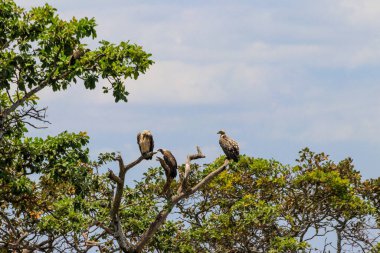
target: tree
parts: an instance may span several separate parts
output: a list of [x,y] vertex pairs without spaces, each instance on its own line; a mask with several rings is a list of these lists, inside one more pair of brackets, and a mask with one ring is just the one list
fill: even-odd
[[[359,172],[355,170],[350,157],[337,164],[330,160],[324,153],[316,154],[307,149],[300,151],[300,157],[296,166],[283,165],[276,161],[244,156],[230,169],[225,171],[208,186],[190,198],[180,203],[179,209],[189,227],[175,244],[190,248],[195,251],[206,252],[378,252],[380,239],[379,212],[379,179],[362,180]],[[194,175],[194,180],[218,166],[224,159],[220,159],[198,175]]]
[[[283,165],[277,161],[241,156],[238,162],[229,162],[223,155],[209,165],[201,166],[192,162],[205,157],[201,150],[189,155],[185,164],[179,167],[179,180],[174,180],[164,171],[169,171],[164,161],[157,157],[160,166],[149,169],[133,187],[124,184],[126,173],[139,163],[145,161],[143,156],[127,164],[118,153],[101,153],[96,161],[90,160],[87,145],[90,139],[85,132],[73,133],[66,132],[43,139],[24,136],[28,129],[45,122],[45,109],[38,106],[38,93],[43,89],[63,90],[74,84],[93,90],[100,80],[108,80],[108,86],[102,88],[105,93],[111,92],[116,101],[127,101],[127,92],[123,83],[129,78],[136,78],[153,64],[152,57],[139,46],[124,41],[117,45],[102,40],[98,48],[88,48],[82,40],[96,37],[95,20],[85,18],[66,21],[59,18],[55,9],[48,5],[25,11],[10,0],[0,0],[0,175],[0,252],[62,252],[69,251],[86,252],[95,249],[101,252],[272,252],[326,252],[334,247],[337,252],[360,250],[364,252],[379,252],[380,206],[380,179],[362,180],[359,172],[355,171],[351,159],[346,159],[336,164],[324,154],[316,154],[307,149],[301,151],[297,166]],[[105,173],[99,173],[99,169],[106,164],[117,167]],[[314,238],[327,239],[318,251]],[[327,240],[333,232],[337,240]]]
[[[124,81],[129,78],[137,79],[140,74],[145,72],[153,62],[150,54],[144,52],[140,46],[124,42],[117,45],[101,40],[98,48],[90,49],[83,43],[84,39],[94,39],[96,35],[94,19],[83,18],[78,20],[74,18],[68,21],[60,19],[53,7],[47,5],[26,11],[18,6],[11,0],[1,0],[0,5],[0,146],[0,247],[4,249],[29,252],[36,251],[63,251],[68,250],[87,251],[96,246],[102,251],[116,247],[125,252],[141,252],[145,246],[165,220],[176,203],[201,187],[218,173],[212,173],[193,188],[186,189],[185,178],[181,184],[181,190],[174,196],[167,195],[167,205],[151,220],[145,219],[145,226],[140,228],[139,238],[132,236],[133,228],[124,233],[122,221],[125,209],[121,209],[128,198],[128,189],[124,185],[124,178],[127,171],[142,161],[143,157],[125,166],[120,154],[102,154],[97,162],[89,159],[87,144],[89,139],[85,132],[75,133],[64,132],[56,136],[50,136],[45,139],[26,137],[27,127],[39,127],[37,122],[46,122],[45,115],[46,108],[39,108],[37,93],[49,87],[54,91],[66,90],[71,84],[82,83],[86,89],[94,89],[100,80],[107,80],[109,85],[103,87],[104,94],[112,91],[115,102],[122,101],[126,102],[128,93],[125,88]],[[117,177],[112,171],[103,176],[97,172],[99,166],[109,161],[118,161],[120,170]],[[201,156],[200,149],[198,154],[189,157],[189,162]],[[154,215],[154,210],[158,210],[159,205],[151,211],[147,210],[149,215]],[[134,212],[147,206],[135,206]],[[219,173],[226,168],[228,162],[219,169]],[[152,198],[148,203],[159,203]],[[128,206],[139,200],[133,200]]]

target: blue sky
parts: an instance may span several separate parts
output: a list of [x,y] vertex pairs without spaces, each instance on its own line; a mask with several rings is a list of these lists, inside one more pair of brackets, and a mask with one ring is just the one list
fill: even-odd
[[[104,39],[114,42],[128,40],[143,46],[145,50],[153,54],[155,65],[137,81],[128,81],[127,86],[130,94],[128,103],[115,104],[111,96],[73,86],[67,92],[59,93],[44,91],[41,95],[41,103],[48,106],[48,116],[53,125],[37,134],[56,134],[62,131],[87,131],[91,137],[90,147],[93,155],[105,151],[121,151],[126,160],[132,160],[138,156],[136,133],[144,129],[151,129],[154,135],[156,146],[172,150],[179,163],[184,163],[186,154],[194,152],[196,144],[201,146],[207,157],[204,162],[210,162],[222,153],[218,143],[217,131],[223,129],[241,144],[241,153],[257,157],[274,158],[284,163],[294,164],[300,150],[306,146],[317,152],[325,151],[335,161],[350,156],[365,178],[379,176],[378,161],[380,154],[380,2],[376,0],[295,1],[109,1],[46,1],[57,8],[60,15],[65,18],[89,16],[96,18],[98,26],[98,40]],[[131,173],[132,178],[139,176],[145,167],[158,165],[155,161],[141,165]],[[17,1],[21,6],[30,7],[45,1]]]

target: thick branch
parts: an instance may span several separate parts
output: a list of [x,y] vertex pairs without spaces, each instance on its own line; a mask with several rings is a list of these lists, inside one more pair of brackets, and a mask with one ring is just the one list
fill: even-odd
[[165,209],[161,210],[159,214],[156,216],[155,221],[151,223],[148,229],[141,237],[140,241],[136,244],[134,252],[138,253],[141,252],[144,247],[147,243],[153,236],[154,234],[161,226],[166,220],[172,209],[176,203],[171,202]]
[[[137,165],[138,164],[143,160],[145,159],[144,156],[140,156],[138,159],[125,166],[126,173],[129,169],[130,169]],[[144,155],[147,157],[149,157],[154,155],[158,152],[150,152]]]
[[[164,209],[160,211],[160,213],[156,216],[155,221],[151,223],[148,229],[144,233],[141,237],[140,241],[136,244],[134,252],[140,253],[144,247],[153,236],[154,234],[166,220],[172,209],[180,200],[186,198],[200,189],[223,171],[224,171],[229,163],[229,160],[226,159],[223,165],[216,170],[207,175],[206,177],[188,191],[175,195]],[[199,158],[204,155],[200,154]],[[192,161],[188,158],[188,162]]]
[[122,184],[123,183],[121,179],[117,176],[115,175],[113,171],[109,169],[108,172],[109,170],[108,178],[109,178],[113,181],[118,184]]
[[[226,159],[223,165],[216,170],[207,175],[203,180],[193,187],[192,186],[191,190],[183,194],[187,197],[200,189],[210,181],[217,176],[226,169],[228,164],[229,164],[229,160],[227,159]],[[183,198],[182,196],[181,200]]]
[[[124,252],[128,252],[130,247],[128,243],[122,228],[119,216],[119,211],[123,193],[125,177],[127,171],[135,166],[141,162],[145,157],[141,156],[136,160],[125,166],[122,158],[123,157],[119,156],[115,159],[119,162],[119,174],[117,177],[111,170],[108,176],[112,180],[117,183],[115,195],[114,195],[112,208],[110,214],[114,228],[114,235],[120,247]],[[152,154],[156,154],[153,151]]]
[[119,174],[118,178],[112,171],[110,171],[109,176],[109,178],[117,183],[116,191],[113,199],[113,203],[112,208],[110,213],[112,221],[114,228],[114,235],[119,244],[119,245],[123,251],[127,251],[129,246],[125,237],[121,224],[119,217],[119,210],[122,198],[125,176],[127,170],[126,169],[123,160],[121,156],[119,156],[115,159],[119,162]]
[[[113,205],[111,211],[111,217],[114,222],[116,219],[116,215],[118,214],[123,192],[124,185],[125,175],[127,171],[122,158],[120,155],[115,159],[118,161],[119,165],[119,174],[118,178],[112,171],[110,171],[109,176],[109,178],[117,183],[116,191],[115,195],[113,199]],[[141,157],[137,159],[138,161]]]

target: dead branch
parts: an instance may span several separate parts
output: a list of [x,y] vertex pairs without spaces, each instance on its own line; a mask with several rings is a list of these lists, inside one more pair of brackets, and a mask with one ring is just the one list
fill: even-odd
[[[119,174],[118,178],[112,171],[110,171],[109,176],[111,179],[117,183],[116,191],[113,200],[113,204],[110,213],[112,221],[114,228],[114,235],[120,246],[123,251],[127,251],[129,247],[123,231],[119,217],[119,213],[120,203],[121,203],[124,186],[125,175],[127,171],[122,158],[120,155],[115,159],[119,162]],[[141,158],[140,156],[140,158],[135,161],[137,161]],[[135,163],[138,164],[139,162]]]
[[[119,211],[123,192],[126,172],[141,162],[145,157],[141,156],[137,159],[129,164],[125,165],[123,160],[120,154],[116,159],[119,164],[119,174],[117,177],[111,170],[108,176],[112,180],[116,183],[116,191],[113,198],[113,202],[112,207],[110,213],[111,218],[114,229],[114,236],[118,242],[121,249],[125,252],[129,252],[130,246],[124,234],[119,215]],[[157,152],[152,152],[148,155],[153,155]]]
[[187,158],[185,166],[185,171],[183,177],[180,182],[180,185],[178,189],[177,194],[179,194],[184,191],[186,191],[187,185],[187,180],[189,175],[191,171],[191,161],[196,159],[205,158],[205,154],[204,156],[199,146],[197,146],[197,154],[188,155]]
[[[101,226],[107,233],[112,233],[122,251],[129,253],[140,253],[149,241],[166,220],[171,211],[178,202],[188,197],[200,189],[224,170],[225,170],[230,161],[225,160],[224,164],[216,170],[209,174],[193,187],[187,190],[187,180],[191,171],[191,161],[197,159],[203,158],[205,157],[199,147],[197,147],[197,153],[187,156],[184,175],[181,175],[181,182],[178,188],[177,193],[175,196],[168,195],[166,206],[159,212],[155,219],[150,225],[148,229],[144,232],[137,243],[133,245],[128,241],[122,227],[121,221],[119,215],[124,186],[126,172],[141,162],[145,158],[141,155],[138,159],[125,166],[121,156],[116,157],[115,159],[119,164],[119,174],[115,175],[110,169],[108,176],[112,181],[116,183],[116,190],[112,202],[112,207],[110,212],[113,228],[113,232],[110,228],[105,229]],[[167,180],[163,190],[163,194],[167,192],[173,179],[170,176],[170,169],[162,158],[156,158],[164,169]],[[148,154],[148,156],[156,154],[156,152],[152,152]],[[95,224],[98,226],[101,224]]]
[[[129,252],[136,252],[138,253],[142,251],[145,246],[153,236],[154,234],[166,220],[171,211],[176,204],[181,200],[189,196],[199,190],[205,185],[227,168],[228,163],[229,165],[229,160],[226,159],[223,165],[216,170],[207,175],[207,176],[196,185],[187,191],[177,191],[177,195],[173,196],[167,204],[159,213],[149,227],[143,234],[138,242],[134,248],[135,249]],[[189,155],[187,160],[186,165],[191,166],[190,162],[194,159],[197,159],[205,157],[200,150],[200,148],[197,148],[199,154],[193,155]]]
[[226,159],[223,165],[216,170],[207,175],[203,180],[193,187],[192,186],[191,190],[185,193],[183,193],[186,197],[192,194],[200,189],[210,181],[217,176],[226,169],[228,164],[229,164],[229,160],[227,159]]
[[109,171],[108,177],[113,181],[118,184],[122,184],[123,183],[121,179],[117,176],[115,175],[113,171],[109,169],[108,171]]

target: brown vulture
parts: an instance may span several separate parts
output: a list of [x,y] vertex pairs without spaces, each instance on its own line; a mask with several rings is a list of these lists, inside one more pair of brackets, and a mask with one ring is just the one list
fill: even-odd
[[153,152],[154,146],[154,142],[153,137],[150,131],[146,130],[141,131],[143,132],[138,133],[137,138],[137,143],[139,146],[139,147],[141,154],[145,159],[150,160],[152,159],[153,155],[148,156],[148,153]]
[[236,162],[238,162],[239,158],[239,148],[238,143],[226,135],[224,131],[222,130],[221,130],[217,133],[221,135],[220,136],[219,143],[225,154],[227,158],[227,159],[231,159],[235,161]]
[[69,66],[71,66],[75,64],[76,60],[80,59],[86,52],[91,51],[88,49],[82,49],[76,48],[75,50],[74,48],[72,55],[71,54],[70,59]]
[[170,169],[170,173],[169,173],[172,178],[175,178],[177,174],[177,162],[175,158],[172,153],[168,150],[164,149],[158,149],[157,151],[162,153],[165,163],[167,164]]

